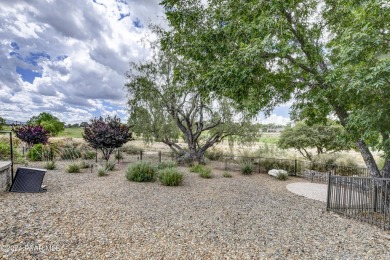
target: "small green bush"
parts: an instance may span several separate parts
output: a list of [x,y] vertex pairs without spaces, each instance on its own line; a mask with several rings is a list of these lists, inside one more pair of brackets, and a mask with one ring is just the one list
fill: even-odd
[[0,160],[9,160],[10,158],[10,146],[8,142],[3,142],[2,140],[0,143]]
[[200,177],[205,178],[211,178],[213,177],[211,173],[211,169],[209,168],[204,167],[199,173]]
[[96,157],[96,153],[95,151],[87,150],[82,152],[82,157],[83,159],[88,160],[95,159]]
[[161,162],[157,165],[157,169],[160,170],[168,168],[173,168],[177,167],[177,163],[173,161],[163,161]]
[[80,164],[79,163],[81,169],[83,169],[90,168],[90,164],[89,163],[85,161],[81,161]]
[[159,179],[162,184],[162,185],[169,186],[178,186],[182,184],[183,176],[183,174],[176,169],[178,168],[174,168],[170,167],[171,168],[167,168],[159,170],[158,173]]
[[241,162],[241,173],[245,175],[251,175],[253,172],[253,165],[251,161],[247,160],[244,160],[246,161]]
[[217,161],[222,160],[224,156],[224,152],[223,151],[219,149],[214,148],[212,149],[211,149],[207,151],[206,150],[205,157],[208,159],[213,161]]
[[109,175],[107,174],[107,170],[105,168],[101,167],[99,167],[97,171],[98,176],[101,177]]
[[27,158],[32,161],[52,160],[54,159],[54,155],[55,147],[52,145],[35,144],[28,152],[27,154]]
[[150,182],[155,180],[155,175],[156,171],[154,167],[148,162],[141,161],[133,164],[128,167],[126,174],[126,176],[129,181],[144,182]]
[[116,163],[112,161],[107,161],[105,165],[105,169],[108,171],[113,171],[115,169]]
[[129,145],[125,147],[124,148],[125,152],[128,154],[138,154],[142,151],[143,152],[144,150],[142,148],[130,145]]
[[203,165],[199,164],[195,164],[190,168],[190,172],[199,173],[204,170],[205,167]]
[[55,161],[46,161],[44,167],[44,168],[48,170],[52,170],[56,169],[56,166]]
[[232,174],[228,172],[224,172],[223,175],[223,177],[230,178],[232,177]]
[[288,176],[288,174],[283,172],[278,172],[276,176],[277,179],[280,180],[287,180]]
[[80,171],[80,166],[78,164],[74,163],[70,164],[69,164],[66,169],[67,172],[70,173],[79,173]]

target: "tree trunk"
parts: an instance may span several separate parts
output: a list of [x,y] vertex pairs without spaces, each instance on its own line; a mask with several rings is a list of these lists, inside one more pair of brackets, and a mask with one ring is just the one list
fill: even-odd
[[390,159],[387,159],[385,162],[384,166],[382,170],[382,177],[385,178],[390,178]]
[[371,152],[363,140],[359,140],[356,144],[363,158],[368,170],[371,177],[381,177],[381,175],[377,165]]

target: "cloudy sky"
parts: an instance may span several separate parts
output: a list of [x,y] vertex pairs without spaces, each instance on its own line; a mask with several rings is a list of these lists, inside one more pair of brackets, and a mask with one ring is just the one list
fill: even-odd
[[[125,80],[124,76],[130,61],[139,61],[148,57],[148,51],[140,41],[149,35],[148,24],[164,24],[164,15],[158,0],[0,0],[0,116],[10,120],[25,121],[41,112],[50,112],[66,123],[79,123],[100,115],[115,114],[124,119],[127,119]],[[283,106],[276,109],[274,114],[263,122],[287,123],[288,119],[288,106]]]

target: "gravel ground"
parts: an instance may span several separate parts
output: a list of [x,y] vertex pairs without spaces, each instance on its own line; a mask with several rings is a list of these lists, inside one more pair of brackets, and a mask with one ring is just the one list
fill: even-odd
[[96,173],[91,173],[86,169],[84,173],[72,174],[59,170],[47,172],[44,182],[48,187],[48,192],[36,194],[6,193],[0,195],[1,208],[0,219],[0,255],[5,259],[77,259],[214,259],[228,258],[233,259],[390,259],[390,234],[373,226],[326,212],[324,203],[299,196],[289,192],[286,188],[286,184],[303,181],[294,177],[284,182],[264,174],[245,176],[233,172],[233,178],[222,178],[222,172],[214,171],[214,179],[203,179],[193,173],[185,172],[183,187],[166,187],[157,183],[129,183],[124,176],[124,170],[116,170],[106,177],[98,177]]

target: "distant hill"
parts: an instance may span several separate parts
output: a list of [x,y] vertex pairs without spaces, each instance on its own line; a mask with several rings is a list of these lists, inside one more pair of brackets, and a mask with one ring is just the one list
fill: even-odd
[[27,123],[25,122],[18,121],[12,120],[11,120],[4,118],[6,122],[6,125],[15,125],[13,124],[20,125],[24,125]]

